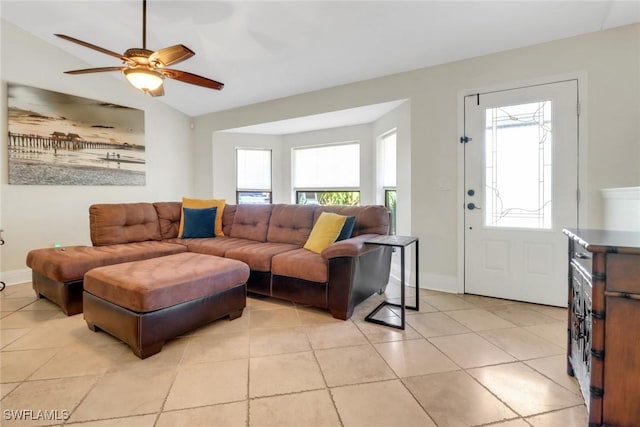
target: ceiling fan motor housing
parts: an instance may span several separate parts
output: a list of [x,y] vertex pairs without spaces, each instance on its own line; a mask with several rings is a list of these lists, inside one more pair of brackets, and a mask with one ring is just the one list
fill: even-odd
[[148,65],[149,63],[148,59],[153,52],[149,50],[140,48],[130,48],[125,51],[124,56],[133,60],[140,65]]

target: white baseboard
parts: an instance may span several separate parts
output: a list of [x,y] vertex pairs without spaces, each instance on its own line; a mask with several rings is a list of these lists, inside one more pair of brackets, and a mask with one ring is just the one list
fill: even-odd
[[32,278],[31,269],[22,269],[20,270],[4,271],[0,273],[0,279],[8,286],[25,283],[27,282],[31,282]]
[[[420,288],[451,293],[458,293],[458,279],[454,276],[448,276],[420,273]],[[393,274],[390,277],[390,282],[398,284],[400,283],[400,278]],[[408,286],[415,287],[415,282],[411,277],[408,281]],[[407,273],[408,277],[409,273]]]
[[[457,289],[458,285],[456,276],[447,276],[422,273],[420,275],[420,288],[452,293],[458,293]],[[29,282],[32,280],[31,269],[22,269],[20,270],[5,271],[0,274],[1,280],[8,286]],[[393,275],[389,279],[394,283],[400,283],[400,278]],[[410,280],[409,286],[414,286],[413,280]]]
[[431,274],[421,273],[420,278],[420,288],[422,288],[450,293],[458,293],[458,278],[455,276],[448,276]]

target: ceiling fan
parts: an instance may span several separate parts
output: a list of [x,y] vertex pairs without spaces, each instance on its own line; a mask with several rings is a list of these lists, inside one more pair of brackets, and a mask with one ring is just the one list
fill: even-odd
[[184,45],[180,44],[164,48],[154,52],[146,49],[146,0],[143,0],[143,47],[127,49],[122,55],[109,50],[63,34],[55,34],[56,36],[66,40],[100,52],[122,60],[124,66],[94,68],[66,71],[67,74],[83,74],[116,71],[122,71],[129,82],[135,87],[153,96],[164,96],[163,82],[164,78],[168,78],[191,84],[213,89],[220,90],[224,87],[224,84],[214,80],[183,71],[165,68],[166,67],[183,61],[195,55],[193,51]]

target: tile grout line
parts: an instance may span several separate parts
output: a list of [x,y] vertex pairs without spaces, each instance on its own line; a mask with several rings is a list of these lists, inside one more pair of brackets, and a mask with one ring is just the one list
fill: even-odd
[[[351,384],[346,384],[333,387],[328,386],[327,379],[318,359],[317,352],[323,350],[351,347],[355,347],[359,345],[340,345],[335,347],[321,348],[317,349],[312,345],[309,333],[309,327],[315,325],[321,325],[323,322],[316,323],[312,321],[308,324],[302,322],[301,312],[299,306],[293,305],[292,307],[295,311],[298,322],[295,327],[287,326],[252,330],[250,326],[250,318],[252,310],[247,309],[247,313],[249,322],[246,327],[248,337],[247,362],[246,400],[239,400],[231,402],[224,402],[187,408],[178,408],[165,411],[164,409],[170,394],[186,356],[186,350],[195,336],[178,337],[178,340],[184,340],[186,346],[181,355],[179,360],[175,363],[173,376],[159,410],[155,412],[104,418],[98,418],[95,420],[102,420],[125,419],[132,417],[155,415],[154,425],[158,425],[162,414],[204,407],[221,406],[229,403],[246,402],[247,413],[245,423],[248,427],[251,423],[251,419],[250,412],[252,400],[267,398],[275,396],[292,395],[297,395],[312,391],[326,390],[329,394],[335,412],[341,425],[344,426],[344,422],[338,408],[333,394],[332,389],[352,386],[356,386],[375,383],[388,382],[399,380],[403,387],[412,397],[426,415],[437,425],[431,416],[418,400],[405,383],[404,379],[408,378],[431,375],[436,373],[420,375],[414,375],[407,377],[400,377],[382,355],[376,345],[393,343],[394,342],[404,342],[424,340],[432,346],[444,357],[451,361],[458,369],[451,371],[442,371],[445,372],[454,372],[458,371],[463,372],[486,390],[501,403],[518,415],[519,418],[510,418],[502,421],[519,419],[530,425],[523,415],[512,409],[507,403],[502,401],[498,396],[477,380],[474,376],[470,375],[468,371],[474,369],[480,369],[488,367],[519,363],[570,393],[575,394],[575,392],[571,390],[529,364],[528,361],[538,360],[556,356],[557,355],[550,355],[525,359],[521,359],[509,352],[489,341],[476,331],[469,331],[503,351],[516,359],[515,361],[492,364],[469,368],[462,368],[457,362],[452,359],[441,349],[429,339],[438,337],[425,337],[420,331],[416,330],[407,324],[418,336],[414,338],[410,338],[403,332],[399,339],[391,339],[386,341],[374,342],[374,334],[367,333],[364,328],[352,319],[347,320],[353,325],[360,335],[364,337],[366,344],[373,348],[376,355],[381,358],[386,367],[393,373],[394,377],[389,379],[358,382]],[[303,390],[266,396],[261,396],[252,398],[250,395],[250,386],[251,382],[250,373],[251,361],[252,357],[251,352],[251,337],[256,334],[256,330],[269,330],[267,329],[282,330],[299,330],[304,333],[306,343],[314,357],[315,363],[318,368],[324,384],[323,388],[316,388],[308,390]],[[55,349],[52,355],[48,358],[27,376],[20,381],[5,384],[17,384],[2,400],[9,396],[17,389],[26,383],[31,383],[36,381],[57,380],[68,378],[64,377],[36,380],[38,379],[32,379],[35,374],[60,353],[66,347],[48,347],[45,349]],[[100,380],[112,372],[105,371],[97,375],[79,375],[68,377],[71,378],[94,377],[95,379],[92,385],[71,411],[69,415],[73,415],[88,397],[96,388]],[[565,411],[584,406],[583,404],[575,404],[573,405],[527,416],[533,417]],[[77,422],[72,422],[68,420],[63,420],[62,425],[80,425],[93,420],[85,420]],[[524,330],[538,337],[555,345],[556,344],[526,329],[526,326],[521,326],[515,325],[515,328]],[[35,350],[44,350],[42,349],[21,349],[7,350],[1,349],[1,353],[5,353]],[[32,304],[36,304],[37,300],[11,312],[7,316],[17,313]],[[457,322],[456,320],[447,315],[447,311],[458,311],[456,310],[441,310],[434,306],[438,313],[442,313]],[[38,323],[35,326],[27,328],[21,328],[29,330],[28,334],[38,329]],[[483,306],[476,306],[475,308],[483,310],[493,314],[493,313]],[[455,297],[472,305],[476,305],[455,294]],[[309,351],[301,351],[286,352],[280,354],[292,354]],[[494,425],[503,421],[494,422],[480,425],[487,426]],[[290,307],[275,307],[268,310],[285,309]],[[553,318],[544,313],[535,311],[542,316]],[[228,335],[235,335],[238,331],[230,331]],[[560,323],[560,320],[543,324]],[[448,334],[440,336],[451,336],[460,334]],[[430,312],[416,313],[415,315],[425,314]],[[536,324],[527,326],[539,326]],[[267,357],[271,355],[255,357]],[[8,328],[11,329],[22,329],[20,328]],[[238,360],[238,358],[230,359],[231,360]],[[202,361],[201,363],[207,363],[207,361]],[[195,335],[196,338],[201,335]],[[61,425],[60,423],[52,425]],[[510,320],[502,318],[507,321]]]

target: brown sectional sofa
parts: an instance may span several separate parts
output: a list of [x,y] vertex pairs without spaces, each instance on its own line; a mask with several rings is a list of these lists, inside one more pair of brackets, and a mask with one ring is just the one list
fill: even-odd
[[[92,246],[37,249],[29,252],[26,263],[33,271],[33,286],[36,293],[57,303],[69,315],[82,312],[82,281],[85,272],[97,267],[164,256],[186,251],[234,259],[246,263],[251,270],[247,286],[249,292],[281,298],[299,303],[328,309],[335,318],[349,319],[356,305],[376,292],[383,292],[388,281],[391,256],[391,248],[364,244],[371,237],[388,233],[389,215],[384,206],[314,206],[281,204],[269,205],[225,205],[222,218],[224,237],[180,239],[178,235],[182,206],[180,202],[99,204],[89,207]],[[330,212],[356,217],[352,238],[333,243],[318,254],[302,248],[321,212]]]

